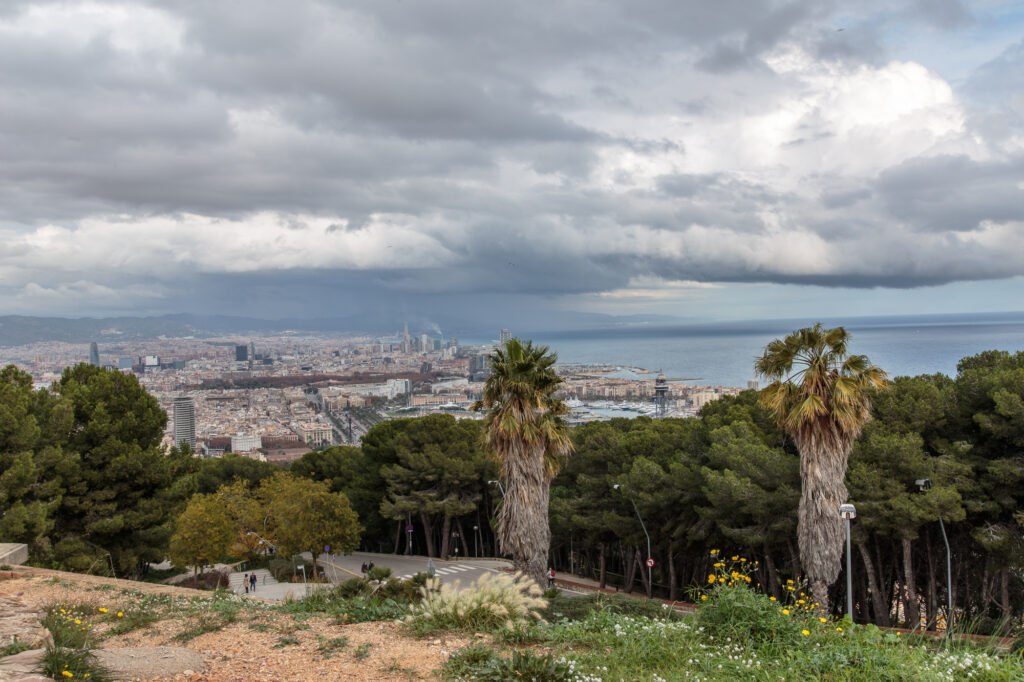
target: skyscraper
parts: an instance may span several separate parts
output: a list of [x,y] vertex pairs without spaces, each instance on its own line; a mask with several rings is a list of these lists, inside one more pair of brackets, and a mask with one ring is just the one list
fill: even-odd
[[184,441],[188,443],[194,451],[196,445],[195,432],[195,415],[193,399],[187,396],[180,396],[173,399],[173,414],[174,424],[173,431],[174,443],[179,444]]
[[499,343],[503,345],[509,340],[510,340],[512,336],[511,332],[507,329],[501,329],[499,336]]
[[98,349],[98,346],[96,342],[91,342],[89,352],[89,363],[94,366],[99,366],[100,364]]
[[248,345],[235,345],[235,360],[238,362],[244,362],[248,360]]

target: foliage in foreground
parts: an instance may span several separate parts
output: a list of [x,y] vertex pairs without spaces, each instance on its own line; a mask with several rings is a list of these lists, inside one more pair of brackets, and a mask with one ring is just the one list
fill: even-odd
[[98,614],[85,607],[57,602],[46,608],[42,624],[52,635],[52,643],[47,645],[40,663],[39,672],[56,680],[77,678],[103,682],[109,678],[108,672],[98,664],[92,652],[95,645],[92,618]]
[[439,579],[432,579],[421,589],[422,601],[412,606],[406,621],[415,631],[424,632],[437,629],[466,629],[492,631],[502,628],[510,630],[517,626],[543,620],[540,611],[548,605],[541,595],[542,591],[535,581],[519,572],[513,575],[488,573],[483,575],[468,588],[459,590],[459,582],[441,584]]
[[871,625],[859,626],[818,616],[814,610],[791,608],[755,591],[743,580],[731,584],[715,584],[694,617],[680,619],[671,615],[648,617],[620,614],[608,609],[595,610],[579,620],[564,620],[534,628],[550,655],[547,671],[534,656],[527,660],[513,652],[476,645],[453,654],[441,673],[448,679],[465,680],[526,679],[599,682],[603,680],[847,680],[883,680],[948,681],[968,679],[996,682],[1024,679],[1024,664],[1019,654],[997,654],[989,648],[962,641],[897,635]]

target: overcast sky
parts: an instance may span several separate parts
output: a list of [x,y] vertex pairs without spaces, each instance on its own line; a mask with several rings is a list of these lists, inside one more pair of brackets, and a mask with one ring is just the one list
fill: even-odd
[[49,315],[228,313],[265,317],[343,315],[370,308],[522,321],[574,311],[727,319],[813,315],[1021,310],[1024,291],[1024,7],[1020,0],[889,0],[758,2],[750,0],[519,0],[456,0],[61,2],[4,0],[0,5],[0,312]]

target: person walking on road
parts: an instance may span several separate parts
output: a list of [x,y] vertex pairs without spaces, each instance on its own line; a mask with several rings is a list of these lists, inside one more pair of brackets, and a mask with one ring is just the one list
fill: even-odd
[[548,583],[547,585],[549,589],[553,587],[555,582],[555,572],[553,568],[549,567],[547,574],[548,578]]
[[251,590],[254,594],[255,591],[257,580],[255,573],[251,573],[249,576],[249,582]]
[[248,594],[249,592],[249,575],[250,574],[246,573],[243,578],[243,585],[245,589],[245,593]]

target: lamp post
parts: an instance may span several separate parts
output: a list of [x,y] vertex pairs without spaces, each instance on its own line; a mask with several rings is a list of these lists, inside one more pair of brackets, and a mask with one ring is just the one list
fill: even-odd
[[[947,613],[946,632],[947,637],[951,631],[953,620],[953,606],[952,589],[951,564],[951,553],[947,535],[941,515],[938,518],[946,550],[947,584]],[[924,493],[932,488],[932,480],[927,479],[916,479],[915,484],[920,493]]]
[[474,557],[479,557],[478,538],[478,526],[474,524],[473,528],[474,536]]
[[267,540],[258,534],[252,531],[247,531],[246,534],[248,536],[256,536],[259,540],[259,544],[264,544],[270,547],[276,554],[277,546]]
[[[651,555],[651,548],[650,537],[643,520],[632,497],[629,497],[647,540],[647,562],[646,562],[648,574],[647,597],[651,599],[653,590],[652,573],[652,569],[653,563]],[[618,484],[614,484],[612,488],[619,491],[622,487]]]
[[846,568],[847,588],[847,612],[852,624],[853,621],[852,578],[851,537],[851,520],[856,517],[856,510],[853,504],[846,503],[841,505],[839,509],[840,516],[846,521],[846,544],[847,564]]
[[505,497],[505,491],[500,481],[496,480],[489,480],[488,483],[490,485],[497,485],[500,491],[503,498]]

